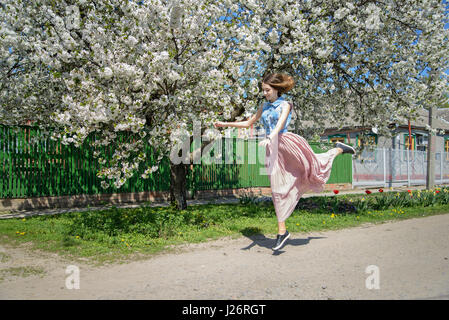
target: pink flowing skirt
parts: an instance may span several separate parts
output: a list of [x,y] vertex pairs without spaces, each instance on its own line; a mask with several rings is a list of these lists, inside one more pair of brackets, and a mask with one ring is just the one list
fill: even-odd
[[315,154],[306,140],[300,136],[290,132],[287,132],[278,134],[278,139],[273,139],[273,141],[266,149],[266,160],[265,165],[270,180],[273,202],[277,218],[279,222],[285,221],[292,213],[302,195],[308,191],[321,192],[330,176],[333,161],[338,153],[337,149],[334,148],[325,153]]

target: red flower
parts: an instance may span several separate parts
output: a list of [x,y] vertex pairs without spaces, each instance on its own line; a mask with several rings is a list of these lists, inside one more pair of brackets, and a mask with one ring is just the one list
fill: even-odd
[[436,189],[435,193],[439,193],[441,191],[437,190]]
[[369,195],[369,194],[373,193],[369,190],[366,190],[365,193]]
[[333,191],[334,194],[338,194],[339,192],[339,190],[333,190]]
[[382,193],[383,191],[383,189],[379,189],[378,191]]
[[411,190],[407,190],[408,193],[412,193],[412,191]]

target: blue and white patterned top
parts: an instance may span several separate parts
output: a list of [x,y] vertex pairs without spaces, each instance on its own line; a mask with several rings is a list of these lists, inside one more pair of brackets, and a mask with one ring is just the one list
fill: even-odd
[[[281,95],[276,101],[272,102],[267,101],[263,106],[263,109],[261,117],[261,123],[263,124],[266,134],[269,135],[274,128],[275,128],[282,113],[282,109],[281,105],[285,100]],[[290,112],[285,123],[284,128],[280,130],[280,134],[281,133],[287,132],[287,128],[291,120],[292,116],[292,109]]]

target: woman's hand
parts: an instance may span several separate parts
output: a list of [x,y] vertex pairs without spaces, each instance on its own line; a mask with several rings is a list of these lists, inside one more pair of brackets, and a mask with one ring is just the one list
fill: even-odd
[[265,138],[265,139],[260,142],[259,141],[259,146],[262,147],[267,147],[270,143],[271,145],[271,140],[269,138]]
[[224,122],[218,121],[216,122],[213,123],[213,124],[215,128],[222,127],[226,127],[226,124]]

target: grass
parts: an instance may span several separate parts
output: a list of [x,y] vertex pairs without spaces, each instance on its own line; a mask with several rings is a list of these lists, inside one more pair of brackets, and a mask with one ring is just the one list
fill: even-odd
[[[32,243],[33,248],[54,252],[74,259],[81,258],[88,261],[98,263],[124,261],[167,251],[179,244],[196,243],[226,237],[250,236],[256,234],[275,235],[277,231],[277,222],[272,202],[260,203],[246,200],[239,204],[221,204],[193,205],[181,212],[172,207],[144,207],[128,209],[111,208],[106,210],[68,213],[50,216],[39,216],[23,219],[14,219],[0,220],[0,243],[19,245],[23,243]],[[424,207],[414,202],[408,202],[409,193],[404,193],[404,200],[397,195],[388,195],[396,198],[387,203],[391,206],[382,210],[372,209],[381,202],[380,197],[385,195],[374,195],[370,198],[358,195],[331,197],[318,197],[301,199],[296,209],[287,221],[287,227],[290,232],[299,233],[341,229],[368,223],[376,223],[420,217],[438,214],[449,213],[449,206],[448,202],[428,201]],[[442,193],[434,196],[443,197]],[[449,198],[446,192],[444,196]]]
[[8,278],[12,276],[15,277],[26,277],[34,275],[38,275],[41,276],[45,275],[45,270],[41,267],[26,266],[24,267],[13,267],[2,269],[0,269],[0,282],[2,282],[5,278],[6,277]]
[[5,269],[0,269],[0,278],[1,280],[2,278],[1,276],[6,275],[20,277],[27,277],[33,275],[41,275],[45,274],[45,271],[40,267],[36,267],[29,266],[25,267],[13,267]]

